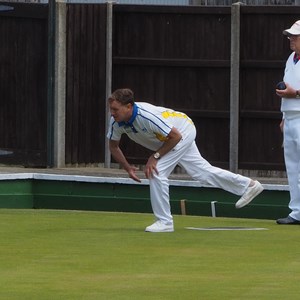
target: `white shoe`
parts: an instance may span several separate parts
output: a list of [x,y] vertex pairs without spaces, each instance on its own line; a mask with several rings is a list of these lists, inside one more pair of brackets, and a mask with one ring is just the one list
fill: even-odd
[[147,227],[146,227],[145,231],[148,232],[172,232],[174,231],[174,227],[172,223],[172,225],[167,225],[163,223],[159,220],[157,221],[151,225]]
[[235,207],[238,209],[243,207],[250,203],[252,200],[264,190],[263,186],[257,181],[254,181],[254,185],[250,187],[250,186],[247,188],[245,192],[240,199],[236,202]]

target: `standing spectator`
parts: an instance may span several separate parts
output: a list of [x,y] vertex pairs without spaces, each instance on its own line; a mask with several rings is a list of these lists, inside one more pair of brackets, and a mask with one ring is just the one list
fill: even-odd
[[298,20],[290,28],[283,31],[283,34],[289,39],[292,52],[287,60],[283,80],[285,84],[286,88],[282,90],[276,88],[276,94],[282,98],[281,103],[281,110],[283,114],[283,118],[280,127],[284,135],[284,156],[290,192],[290,198],[289,207],[291,211],[289,215],[285,218],[278,219],[276,223],[288,225],[300,224],[300,64],[299,60],[300,54],[300,20]]

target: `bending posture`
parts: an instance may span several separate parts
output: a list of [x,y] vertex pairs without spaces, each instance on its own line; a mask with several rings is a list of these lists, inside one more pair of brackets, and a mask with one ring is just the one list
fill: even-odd
[[291,225],[300,224],[300,64],[299,60],[300,56],[300,19],[293,24],[291,28],[284,30],[283,33],[289,39],[292,52],[287,60],[283,80],[285,83],[286,88],[283,90],[276,89],[276,94],[282,98],[281,103],[281,110],[283,114],[283,119],[280,125],[280,127],[284,135],[284,155],[290,193],[290,198],[289,207],[291,211],[287,217],[276,220],[278,224]]
[[195,142],[196,133],[196,129],[192,121],[186,114],[162,107],[155,106],[144,102],[134,102],[134,93],[129,89],[118,89],[108,98],[111,115],[112,115],[108,134],[110,151],[115,160],[128,172],[130,178],[140,183],[140,179],[136,176],[136,168],[129,164],[122,151],[119,147],[119,143],[122,134],[126,134],[130,139],[143,146],[153,151],[153,153],[148,159],[145,169],[145,175],[149,179],[151,204],[156,219],[155,223],[147,227],[144,231],[151,232],[170,232],[174,231],[173,219],[170,210],[168,177],[177,164],[183,167],[192,178],[203,183],[218,187],[235,194],[242,196],[236,204],[236,208],[240,208],[246,205],[264,189],[258,181],[254,181],[249,178],[212,166],[201,156]]

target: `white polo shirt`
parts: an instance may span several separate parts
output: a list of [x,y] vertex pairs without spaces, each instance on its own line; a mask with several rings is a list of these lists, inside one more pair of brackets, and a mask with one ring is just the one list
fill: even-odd
[[122,134],[126,134],[132,140],[148,149],[155,151],[160,148],[170,132],[173,126],[180,132],[183,138],[189,134],[194,129],[194,125],[191,119],[186,114],[167,108],[155,106],[149,103],[143,102],[135,102],[131,119],[127,122],[116,122],[113,117],[111,118],[107,138],[111,140],[119,141]]
[[[295,64],[293,60],[295,52],[291,53],[286,63],[285,71],[283,80],[289,84],[290,86],[296,90],[300,90],[300,61],[299,61]],[[294,98],[282,98],[281,106],[281,110],[283,113],[294,112],[300,112],[300,99]]]

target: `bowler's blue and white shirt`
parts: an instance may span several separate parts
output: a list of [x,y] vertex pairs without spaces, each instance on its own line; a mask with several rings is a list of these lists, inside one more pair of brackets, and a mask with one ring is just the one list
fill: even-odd
[[116,122],[113,117],[111,118],[107,138],[112,140],[120,141],[122,134],[125,134],[132,140],[148,149],[155,151],[160,148],[170,132],[173,126],[180,132],[183,138],[190,133],[191,128],[195,126],[192,121],[185,113],[175,111],[167,108],[155,106],[149,103],[143,102],[135,102],[133,108],[133,113],[131,119],[127,122]]

